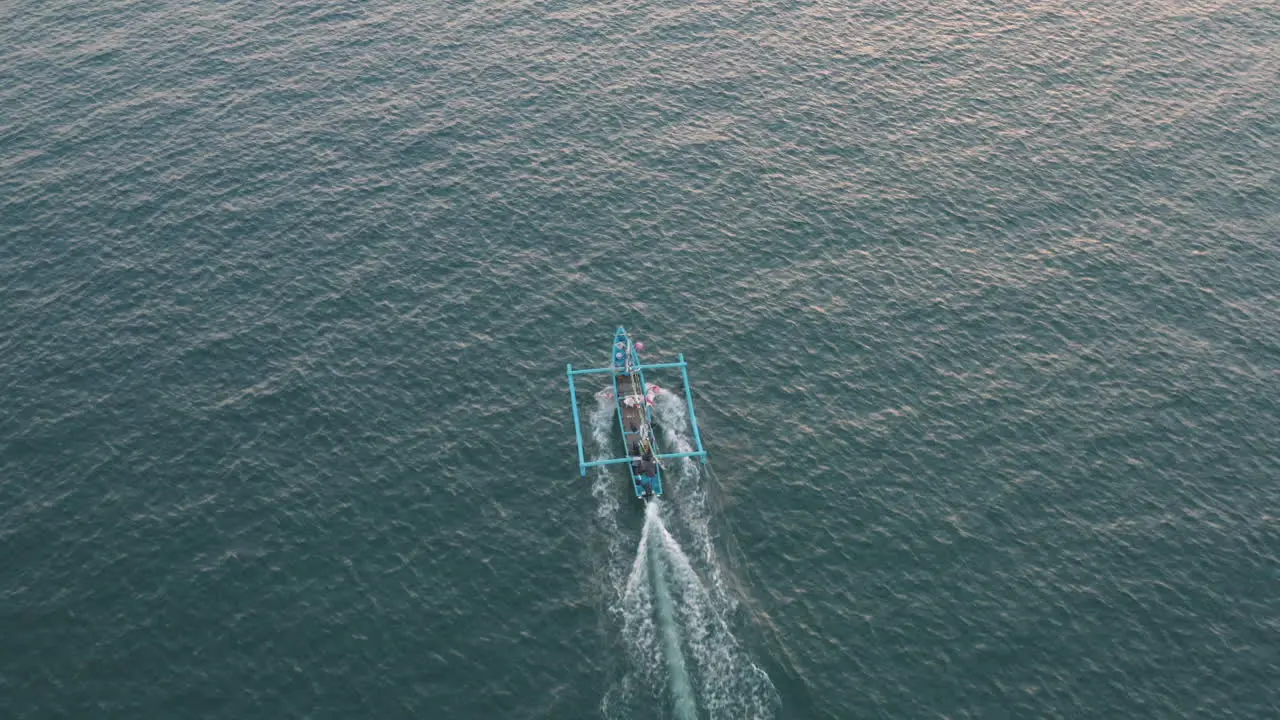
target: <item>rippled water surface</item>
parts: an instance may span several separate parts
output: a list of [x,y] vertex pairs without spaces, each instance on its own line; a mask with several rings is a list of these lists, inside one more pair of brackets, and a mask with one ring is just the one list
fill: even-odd
[[[1277,718],[1280,707],[1280,10],[1264,0],[1048,2],[534,2],[13,0],[0,7],[0,717],[107,718]],[[632,327],[656,360],[686,354],[710,465],[671,467],[667,499],[647,516],[617,473],[578,477],[563,366],[601,363],[615,325]],[[587,435],[615,432],[591,395],[601,386],[582,381]],[[663,406],[669,448],[690,440],[677,406]]]

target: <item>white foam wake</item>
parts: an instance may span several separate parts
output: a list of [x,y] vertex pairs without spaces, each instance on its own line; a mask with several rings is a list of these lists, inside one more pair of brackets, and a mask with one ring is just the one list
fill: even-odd
[[[610,477],[607,466],[597,466],[591,470],[591,492],[597,503],[597,520],[606,539],[607,552],[606,569],[610,587],[616,588],[621,580],[621,566],[623,550],[622,537],[617,521],[619,505],[618,495]],[[590,431],[594,445],[592,452],[592,461],[603,459],[609,455],[610,441],[609,433],[611,429],[615,407],[611,390],[607,389],[595,394],[597,406],[588,417]]]
[[782,703],[767,674],[752,662],[732,632],[722,609],[702,582],[692,562],[664,522],[662,502],[654,500],[647,507],[645,525],[626,581],[619,589],[619,610],[629,667],[616,696],[606,698],[601,707],[607,717],[630,718],[653,717],[653,701],[669,706],[676,720],[693,720],[700,716],[716,720],[770,720]]
[[[705,568],[711,590],[719,606],[725,608],[728,614],[736,609],[736,601],[727,590],[713,541],[710,523],[711,515],[708,509],[707,481],[710,475],[703,472],[703,464],[695,458],[684,458],[669,470],[675,490],[672,496],[691,538],[694,552]],[[693,451],[689,420],[683,397],[665,391],[655,397],[654,414],[663,431],[663,438],[670,451],[680,453]]]
[[659,519],[657,529],[661,542],[661,554],[672,572],[671,593],[679,613],[679,620],[692,660],[691,664],[698,681],[698,699],[712,720],[761,720],[774,717],[780,704],[780,698],[768,675],[751,661],[729,628],[724,612],[725,608],[718,605],[701,581],[690,560],[676,540]]
[[[682,638],[682,618],[677,616],[678,610],[667,581],[669,569],[667,543],[668,535],[659,515],[660,505],[659,500],[652,500],[648,506],[642,544],[647,546],[646,553],[649,557],[658,625],[662,638],[662,648],[667,669],[668,683],[674,714],[677,720],[697,720],[697,704],[689,675],[689,669],[685,659]],[[658,534],[659,543],[650,545],[646,538]]]
[[[615,592],[609,607],[620,623],[626,666],[619,683],[602,699],[601,710],[605,718],[650,718],[664,715],[657,708],[668,708],[675,720],[771,720],[781,706],[780,698],[766,673],[754,664],[732,632],[730,619],[737,604],[726,591],[710,528],[706,488],[710,475],[696,459],[665,463],[664,477],[671,479],[664,496],[668,502],[650,501],[634,557],[623,557],[621,547],[625,542],[617,518],[620,494],[606,468],[598,468],[593,487],[603,528],[609,531],[610,579]],[[682,397],[660,393],[655,399],[655,418],[663,430],[663,442],[672,452],[690,451],[689,426]],[[612,448],[613,398],[602,393],[590,421],[597,452],[603,457]],[[668,523],[692,543],[693,559],[685,551]]]

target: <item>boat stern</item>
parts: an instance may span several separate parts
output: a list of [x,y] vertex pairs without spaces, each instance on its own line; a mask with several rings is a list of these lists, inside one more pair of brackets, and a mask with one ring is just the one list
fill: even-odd
[[637,498],[643,500],[659,497],[663,495],[661,471],[651,476],[638,476],[633,474],[633,487]]

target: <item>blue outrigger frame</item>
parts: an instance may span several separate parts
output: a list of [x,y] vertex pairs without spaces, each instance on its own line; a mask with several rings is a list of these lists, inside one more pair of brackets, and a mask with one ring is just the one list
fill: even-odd
[[644,500],[648,490],[655,496],[662,496],[661,471],[660,464],[648,487],[634,471],[633,464],[642,459],[636,456],[627,456],[587,462],[585,458],[574,377],[578,375],[609,373],[612,381],[617,414],[624,447],[629,454],[635,434],[648,433],[648,441],[653,443],[652,426],[652,413],[647,402],[641,401],[645,416],[645,423],[639,431],[631,432],[627,430],[623,414],[624,396],[619,383],[619,378],[630,379],[634,376],[640,383],[641,398],[648,397],[649,388],[644,377],[644,370],[676,368],[681,370],[690,421],[697,450],[692,452],[653,454],[659,460],[699,457],[704,465],[707,455],[701,440],[692,399],[686,363],[682,353],[674,363],[642,364],[634,344],[624,327],[617,327],[611,352],[612,362],[608,367],[574,370],[571,364],[566,365],[575,430],[580,474],[585,477],[590,467],[627,463],[636,497]]

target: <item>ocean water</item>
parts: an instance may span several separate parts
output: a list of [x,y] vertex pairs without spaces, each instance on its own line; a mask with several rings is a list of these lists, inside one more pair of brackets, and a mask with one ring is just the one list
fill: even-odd
[[[1264,0],[641,2],[10,0],[0,14],[0,718],[166,718],[1276,718],[1280,709],[1280,9]],[[646,511],[615,472],[579,477],[563,366],[603,363],[616,325],[631,327],[654,360],[686,354],[709,463],[671,466],[666,498]],[[589,453],[605,456],[614,431],[586,379],[581,397]],[[679,404],[661,401],[667,447],[691,441]]]

